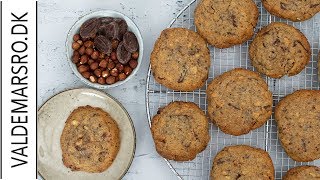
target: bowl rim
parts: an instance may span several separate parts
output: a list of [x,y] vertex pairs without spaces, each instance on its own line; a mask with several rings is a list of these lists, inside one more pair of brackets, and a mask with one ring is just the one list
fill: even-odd
[[[118,11],[112,10],[98,10],[86,14],[79,17],[73,24],[69,30],[67,34],[65,45],[67,59],[69,66],[74,74],[85,84],[94,88],[101,89],[107,89],[119,86],[127,82],[128,81],[136,74],[140,67],[143,59],[144,48],[143,45],[143,38],[140,30],[135,22],[130,18],[126,15]],[[136,29],[137,33],[134,33],[136,36],[138,40],[139,46],[139,58],[137,59],[138,63],[137,67],[136,67],[132,72],[125,80],[116,82],[116,83],[109,85],[106,84],[104,85],[99,84],[90,82],[90,81],[82,76],[78,71],[76,66],[71,60],[72,55],[69,51],[69,45],[68,45],[74,34],[71,34],[72,30],[74,30],[82,19],[87,18],[100,17],[98,16],[104,17],[104,13],[107,18],[107,16],[114,17],[110,14],[115,14],[120,17],[124,19],[125,21],[129,21],[134,26],[128,26],[129,28]],[[139,44],[139,40],[141,41]]]

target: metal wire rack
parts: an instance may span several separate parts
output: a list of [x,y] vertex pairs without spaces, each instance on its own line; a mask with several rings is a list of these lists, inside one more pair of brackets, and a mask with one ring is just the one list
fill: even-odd
[[[213,159],[217,153],[226,146],[238,144],[245,144],[261,148],[269,152],[275,167],[276,179],[282,179],[287,170],[293,167],[307,164],[320,166],[320,160],[307,163],[296,162],[287,156],[278,139],[276,123],[274,119],[274,113],[265,125],[258,129],[252,131],[246,135],[238,136],[227,135],[220,131],[216,126],[211,123],[209,131],[211,135],[211,139],[206,149],[198,155],[194,160],[186,162],[178,162],[166,160],[169,166],[179,179],[209,179]],[[151,126],[151,119],[156,113],[159,107],[164,106],[173,101],[188,101],[195,102],[203,110],[207,113],[207,104],[205,91],[208,84],[215,77],[234,68],[239,67],[254,70],[250,63],[248,55],[248,47],[252,39],[244,44],[225,49],[221,49],[209,47],[211,56],[211,67],[206,85],[201,89],[191,92],[183,92],[171,90],[159,84],[155,81],[149,68],[147,80],[146,98],[147,112],[149,123]],[[294,26],[302,31],[308,39],[312,49],[312,58],[309,64],[302,72],[295,76],[291,77],[284,77],[281,79],[274,79],[263,76],[273,94],[274,106],[285,96],[299,89],[320,89],[320,84],[317,78],[317,62],[320,39],[320,13],[308,21],[300,22],[293,22],[278,18],[270,14],[264,9],[260,0],[255,0],[260,13],[259,21],[257,26],[256,31],[272,22],[284,22]],[[184,27],[196,31],[194,23],[193,13],[196,6],[200,0],[194,0],[184,7],[180,12],[171,22],[168,27]]]

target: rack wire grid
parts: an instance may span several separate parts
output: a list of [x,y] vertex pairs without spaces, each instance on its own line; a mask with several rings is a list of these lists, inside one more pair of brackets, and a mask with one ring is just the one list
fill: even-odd
[[[218,152],[223,148],[230,145],[245,144],[266,150],[272,158],[275,169],[275,175],[276,179],[282,179],[288,169],[301,165],[315,165],[320,166],[320,160],[306,163],[297,162],[293,160],[287,155],[282,147],[278,138],[276,123],[274,119],[274,113],[271,118],[261,127],[245,135],[239,136],[235,136],[224,134],[221,130],[210,122],[209,129],[211,137],[210,141],[206,149],[202,152],[198,154],[194,160],[185,162],[178,162],[166,160],[171,170],[176,174],[179,179],[209,179],[213,159]],[[220,49],[209,46],[211,57],[211,66],[208,79],[205,86],[201,89],[191,92],[183,92],[171,90],[161,85],[154,80],[150,67],[148,73],[147,82],[146,97],[147,113],[150,127],[152,118],[157,112],[158,108],[164,106],[173,101],[190,101],[196,103],[203,111],[207,112],[207,104],[205,91],[209,82],[219,75],[234,68],[239,67],[254,70],[250,63],[248,55],[248,47],[252,39],[243,44],[224,49]],[[280,79],[275,79],[263,76],[273,94],[273,108],[285,96],[299,89],[319,89],[320,82],[317,78],[317,62],[320,39],[320,15],[319,13],[311,19],[303,22],[293,22],[276,17],[268,13],[263,7],[261,1],[255,0],[260,13],[259,20],[255,32],[272,22],[284,22],[294,26],[304,33],[308,39],[312,50],[312,57],[310,62],[302,72],[292,77],[284,77]],[[194,0],[184,7],[180,12],[175,19],[172,20],[168,27],[184,27],[196,31],[194,23],[193,15],[195,8],[200,0]]]

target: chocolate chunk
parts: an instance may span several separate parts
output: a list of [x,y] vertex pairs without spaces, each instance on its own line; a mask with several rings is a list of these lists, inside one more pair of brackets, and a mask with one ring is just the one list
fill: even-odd
[[106,54],[110,54],[112,50],[112,46],[111,41],[104,36],[101,35],[97,36],[94,40],[94,45],[97,49],[98,50],[103,53]]
[[138,41],[134,33],[130,32],[126,32],[123,37],[123,42],[125,49],[131,53],[132,53],[138,50],[139,46]]
[[287,7],[287,4],[280,2],[280,5],[281,9],[286,10],[287,10],[286,5]]
[[113,21],[106,25],[101,26],[99,29],[99,34],[102,35],[103,35],[109,39],[118,39],[119,27],[117,23]]
[[237,24],[236,17],[233,13],[231,16],[232,23],[234,27],[237,27]]
[[117,55],[118,61],[122,64],[127,64],[129,61],[131,57],[131,53],[127,51],[125,47],[124,48],[124,43],[123,41],[119,43],[117,50]]
[[320,4],[312,4],[311,3],[310,8],[315,8],[319,6]]
[[118,39],[121,40],[122,40],[123,36],[127,31],[128,30],[128,26],[125,20],[121,19],[118,21],[117,21],[119,28]]
[[100,20],[99,22],[98,18],[94,18],[90,19],[83,23],[80,28],[80,36],[83,38],[93,38],[96,34],[100,25]]
[[99,18],[99,19],[102,25],[106,25],[112,22],[113,20],[114,22],[114,18],[112,17],[103,17]]

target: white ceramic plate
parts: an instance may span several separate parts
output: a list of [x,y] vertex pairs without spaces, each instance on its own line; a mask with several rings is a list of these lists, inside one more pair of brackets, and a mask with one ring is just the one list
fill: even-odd
[[[80,180],[121,179],[127,171],[131,164],[135,151],[135,130],[131,119],[127,112],[120,103],[110,96],[102,92],[91,89],[72,89],[56,95],[47,101],[38,111],[38,145],[37,149],[38,155],[38,170],[40,175],[46,180],[57,179],[61,180],[66,179],[71,180],[75,179]],[[62,161],[62,153],[60,145],[60,139],[64,126],[65,122],[72,111],[80,106],[84,106],[89,105],[93,107],[99,107],[110,114],[117,123],[120,130],[120,137],[121,139],[120,148],[116,158],[111,166],[105,171],[101,173],[89,173],[78,171],[71,171],[69,168],[65,167]]]
[[[115,87],[119,85],[123,84],[133,77],[139,69],[142,62],[144,46],[143,48],[143,40],[140,32],[137,26],[130,18],[123,14],[119,12],[111,10],[101,10],[103,11],[98,11],[90,13],[82,17],[77,21],[75,23],[71,28],[67,36],[66,45],[67,60],[71,68],[77,77],[81,79],[86,84],[95,88],[101,89],[105,89]],[[123,81],[119,81],[111,85],[101,85],[97,83],[93,83],[89,81],[89,80],[85,78],[79,73],[75,64],[71,60],[73,52],[72,45],[73,40],[73,36],[79,32],[80,27],[83,23],[89,19],[93,18],[95,17],[110,17],[121,18],[125,20],[128,26],[128,30],[132,32],[136,35],[138,41],[139,47],[139,58],[137,59],[138,63],[137,67],[133,70],[131,74],[124,80]]]

